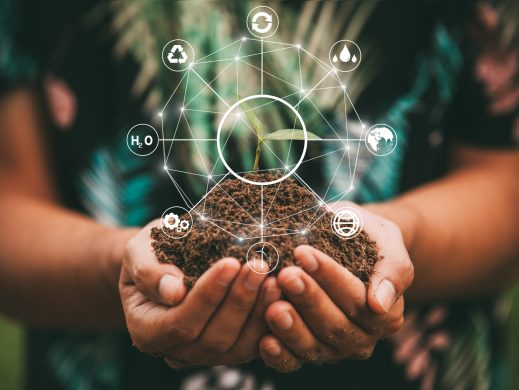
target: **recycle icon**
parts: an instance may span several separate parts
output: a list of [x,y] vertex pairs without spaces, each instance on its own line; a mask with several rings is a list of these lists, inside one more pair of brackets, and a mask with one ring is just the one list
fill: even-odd
[[[183,47],[179,44],[175,44],[171,49],[167,57],[168,61],[172,64],[183,64],[187,61],[188,57]],[[179,53],[181,57],[177,58],[174,54],[178,52]]]

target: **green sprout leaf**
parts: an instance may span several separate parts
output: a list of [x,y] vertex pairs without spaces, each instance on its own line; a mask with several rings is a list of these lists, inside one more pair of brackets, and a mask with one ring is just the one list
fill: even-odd
[[[304,130],[298,129],[282,129],[266,135],[263,138],[264,141],[271,140],[305,140],[304,134]],[[322,139],[313,133],[306,131],[308,140],[317,140]]]
[[[305,140],[305,131],[300,129],[282,129],[266,135],[263,135],[263,124],[259,118],[254,114],[253,109],[245,102],[241,102],[240,107],[252,126],[257,137],[257,145],[253,169],[256,173],[259,169],[260,157],[263,143],[268,140]],[[307,140],[318,140],[322,139],[313,133],[307,131]]]
[[244,102],[239,105],[243,107],[243,111],[245,114],[248,120],[251,124],[258,138],[258,139],[262,140],[263,130],[263,125],[261,121],[254,113],[254,109],[249,106],[246,102]]

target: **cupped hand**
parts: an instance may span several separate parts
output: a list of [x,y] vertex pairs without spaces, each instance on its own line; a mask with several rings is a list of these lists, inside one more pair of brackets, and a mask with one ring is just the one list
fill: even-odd
[[275,279],[254,271],[232,258],[223,259],[217,262],[204,273],[189,292],[185,289],[182,271],[173,264],[160,264],[152,251],[150,235],[152,227],[159,225],[161,221],[153,221],[128,242],[122,266],[119,288],[128,329],[134,344],[141,351],[164,357],[165,361],[175,369],[198,365],[236,364],[251,360],[258,355],[258,342],[268,329],[264,316],[265,310],[269,304],[280,298],[281,292]]
[[371,356],[377,342],[399,330],[403,323],[404,299],[402,295],[412,282],[414,275],[413,266],[403,242],[400,230],[394,223],[357,206],[347,204],[357,209],[362,217],[365,231],[375,241],[380,256],[367,287],[363,282],[327,255],[310,246],[299,246],[293,253],[300,267],[287,267],[278,274],[278,283],[287,299],[272,303],[267,309],[266,318],[272,333],[263,337],[260,342],[260,354],[266,364],[282,372],[289,372],[297,369],[305,362],[323,363],[332,362],[347,358],[366,359]]

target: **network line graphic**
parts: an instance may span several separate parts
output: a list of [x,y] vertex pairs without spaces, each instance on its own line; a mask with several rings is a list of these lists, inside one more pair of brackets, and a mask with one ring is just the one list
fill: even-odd
[[[268,242],[269,234],[279,221],[268,217],[281,184],[290,177],[312,192],[315,197],[315,213],[310,221],[294,229],[278,229],[276,235],[304,234],[327,213],[319,212],[322,208],[334,214],[329,224],[340,239],[354,238],[362,229],[362,220],[355,209],[347,207],[337,210],[336,205],[347,197],[353,189],[360,152],[366,150],[379,158],[389,155],[397,146],[397,133],[387,124],[365,124],[353,103],[344,76],[362,66],[362,52],[357,43],[346,39],[332,43],[327,60],[318,58],[298,43],[277,42],[274,37],[280,23],[275,10],[261,5],[249,11],[246,23],[249,33],[199,58],[190,43],[182,39],[174,39],[164,45],[161,58],[166,72],[175,72],[178,81],[157,114],[161,125],[158,130],[149,124],[135,124],[127,133],[127,145],[131,152],[142,158],[160,150],[163,155],[164,169],[184,203],[165,210],[162,216],[162,227],[165,234],[177,240],[188,235],[194,222],[210,224],[223,230],[234,240],[251,243],[249,252],[265,257],[277,264],[278,257],[275,246]],[[250,221],[223,221],[212,216],[205,206],[206,197],[217,188],[250,216]],[[259,217],[254,217],[222,187],[222,181],[232,178],[238,179],[260,194]],[[318,190],[302,168],[323,158],[336,163],[331,174]],[[249,233],[241,236],[222,226],[223,222],[249,227]],[[263,195],[268,187],[275,188],[275,196],[265,203]],[[194,198],[192,188],[197,188],[200,195]],[[189,182],[189,191],[184,187]]]

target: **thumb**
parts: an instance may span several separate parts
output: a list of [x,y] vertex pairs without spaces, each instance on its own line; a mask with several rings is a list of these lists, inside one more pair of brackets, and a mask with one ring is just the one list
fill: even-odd
[[174,305],[179,303],[184,297],[187,291],[183,281],[184,274],[179,268],[172,264],[159,262],[152,249],[150,236],[151,228],[157,224],[154,221],[143,229],[133,238],[127,243],[123,265],[125,277],[123,281],[129,284],[134,284],[141,293],[154,302],[169,305]]
[[368,304],[373,312],[379,314],[383,314],[387,313],[398,299],[407,289],[412,283],[414,276],[414,268],[405,250],[404,253],[394,257],[386,257],[380,260],[376,263],[369,283],[368,292]]

